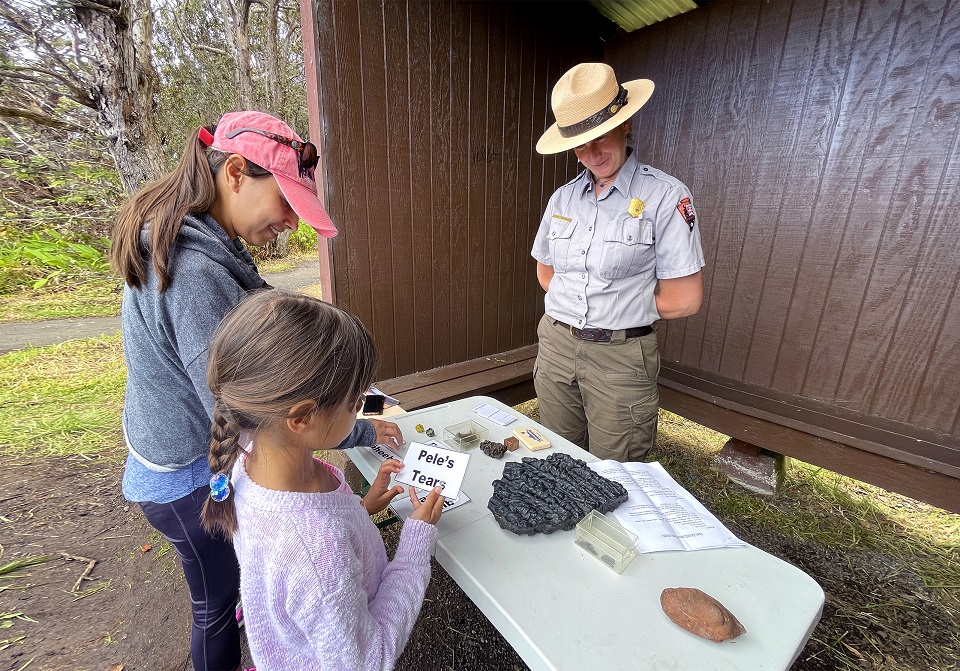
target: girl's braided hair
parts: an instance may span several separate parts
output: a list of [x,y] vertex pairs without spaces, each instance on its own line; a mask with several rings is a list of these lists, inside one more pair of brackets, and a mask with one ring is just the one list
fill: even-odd
[[[316,404],[298,416],[342,406],[357,399],[373,381],[377,355],[371,336],[355,316],[313,297],[271,289],[254,293],[242,301],[221,323],[209,347],[208,382],[215,401],[209,457],[211,472],[230,474],[240,453],[259,428],[290,417],[289,410],[300,401],[311,400]],[[232,537],[237,527],[236,511],[232,493],[220,503],[208,497],[202,512],[203,526],[210,532]]]

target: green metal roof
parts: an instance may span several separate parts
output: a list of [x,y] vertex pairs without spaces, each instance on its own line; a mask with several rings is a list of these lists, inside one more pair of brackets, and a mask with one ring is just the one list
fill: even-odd
[[628,32],[659,22],[697,8],[698,4],[693,0],[590,0],[590,4],[605,16]]

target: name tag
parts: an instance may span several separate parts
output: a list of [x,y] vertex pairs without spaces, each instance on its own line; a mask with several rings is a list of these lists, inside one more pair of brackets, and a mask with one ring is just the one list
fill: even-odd
[[561,220],[567,222],[573,221],[572,220],[572,219],[568,217],[560,215],[561,214],[554,214],[553,213],[552,218]]

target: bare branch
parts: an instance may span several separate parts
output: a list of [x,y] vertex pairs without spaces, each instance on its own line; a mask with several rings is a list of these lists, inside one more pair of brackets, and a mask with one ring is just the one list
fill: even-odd
[[73,50],[73,54],[74,62],[79,66],[81,66],[84,60],[80,48],[80,39],[75,26],[71,25],[68,28],[71,34],[71,43]]
[[70,65],[64,61],[59,51],[40,34],[40,28],[23,19],[16,11],[11,8],[5,0],[0,0],[0,15],[23,34],[31,39],[38,49],[46,53],[64,72],[73,82],[74,87],[81,89],[85,88],[85,83]]
[[[44,158],[42,154],[30,143],[25,140],[13,127],[4,120],[0,118],[0,123],[12,137],[33,154],[40,158]],[[15,202],[4,196],[4,199],[12,203],[21,207],[26,207]]]
[[58,6],[73,9],[81,8],[103,13],[113,18],[118,18],[121,14],[121,3],[108,0],[104,2],[97,2],[93,0],[66,0]]
[[218,55],[225,56],[229,55],[227,51],[222,49],[200,44],[193,44],[192,47],[197,50],[210,52]]
[[83,133],[89,133],[88,129],[73,123],[54,118],[44,114],[24,109],[0,106],[0,117],[7,118],[16,118],[28,120],[43,126]]
[[48,76],[57,80],[67,87],[70,93],[67,97],[86,107],[94,108],[96,102],[87,94],[86,90],[77,87],[74,82],[60,74],[48,69],[36,67],[0,66],[0,77],[8,77],[24,81],[29,81],[41,85],[48,86],[50,82],[44,78],[32,76],[34,73]]

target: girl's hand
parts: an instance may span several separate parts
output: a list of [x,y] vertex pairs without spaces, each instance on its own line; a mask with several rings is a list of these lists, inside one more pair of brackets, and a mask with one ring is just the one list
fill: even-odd
[[403,438],[402,433],[397,424],[381,420],[369,419],[376,432],[376,443],[386,445],[392,448],[399,446],[403,443]]
[[402,468],[402,463],[394,459],[389,459],[381,464],[376,477],[362,501],[365,508],[370,515],[378,513],[385,509],[392,499],[397,495],[403,493],[403,486],[388,487],[391,475],[399,472]]
[[440,493],[443,488],[437,485],[429,494],[421,505],[413,487],[409,487],[409,494],[414,510],[410,518],[422,521],[431,524],[435,524],[440,519],[445,499]]

